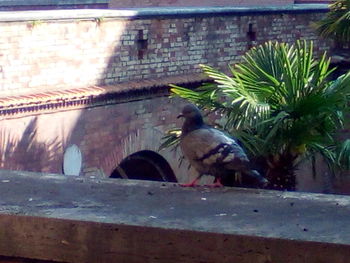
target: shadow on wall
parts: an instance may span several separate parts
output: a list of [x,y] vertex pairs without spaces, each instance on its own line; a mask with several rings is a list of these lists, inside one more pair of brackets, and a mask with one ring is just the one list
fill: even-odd
[[57,154],[61,148],[61,143],[56,139],[46,142],[39,142],[36,140],[37,126],[37,118],[33,118],[29,123],[21,136],[19,136],[9,129],[4,128],[0,130],[0,168],[11,170],[24,170],[38,172],[49,172],[51,167],[63,158]]

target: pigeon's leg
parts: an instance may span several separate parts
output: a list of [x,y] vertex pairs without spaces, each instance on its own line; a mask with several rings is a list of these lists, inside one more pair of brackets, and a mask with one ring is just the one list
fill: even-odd
[[203,175],[204,174],[201,174],[194,179],[194,180],[189,183],[185,184],[180,184],[180,186],[185,187],[195,187],[199,185],[197,184],[200,179]]
[[236,182],[240,185],[242,185],[242,173],[240,172],[235,172],[234,177],[236,178],[234,179],[235,181]]
[[212,184],[207,184],[204,186],[209,187],[214,187],[212,188],[219,187],[223,187],[224,185],[222,183],[220,178],[215,178],[214,183]]

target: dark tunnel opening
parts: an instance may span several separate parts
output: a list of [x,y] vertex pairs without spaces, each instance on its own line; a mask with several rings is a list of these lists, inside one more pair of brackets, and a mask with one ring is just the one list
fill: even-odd
[[155,152],[147,150],[143,150],[130,155],[123,160],[119,165],[119,166],[115,168],[110,177],[113,178],[133,179],[144,180],[160,181],[173,182],[178,182],[173,171],[168,163],[162,156]]

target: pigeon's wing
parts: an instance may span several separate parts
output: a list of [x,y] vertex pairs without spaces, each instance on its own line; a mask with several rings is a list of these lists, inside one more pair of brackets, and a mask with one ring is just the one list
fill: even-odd
[[205,173],[209,171],[212,166],[222,166],[223,168],[234,169],[229,166],[234,166],[243,163],[248,162],[248,158],[241,147],[237,143],[234,139],[226,135],[222,132],[213,128],[201,128],[203,129],[198,129],[191,132],[182,138],[180,144],[184,154],[191,164],[201,173]]

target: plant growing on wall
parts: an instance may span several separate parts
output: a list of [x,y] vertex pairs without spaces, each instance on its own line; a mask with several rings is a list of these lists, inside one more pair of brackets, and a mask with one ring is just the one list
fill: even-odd
[[[172,93],[186,99],[209,111],[221,113],[224,118],[223,129],[240,140],[252,159],[259,165],[260,169],[269,180],[273,189],[294,190],[296,185],[296,177],[295,173],[299,163],[306,158],[319,154],[324,157],[330,168],[334,171],[338,169],[350,169],[350,139],[340,143],[337,139],[337,131],[342,128],[350,96],[350,72],[333,81],[328,78],[333,70],[328,67],[330,63],[325,54],[317,61],[313,55],[313,44],[299,41],[294,45],[269,42],[253,48],[243,56],[243,62],[230,68],[232,76],[227,75],[209,66],[202,65],[203,72],[212,79],[213,83],[205,84],[195,90],[172,85]],[[164,146],[174,145],[179,134],[173,131],[165,138]]]
[[330,38],[340,43],[350,43],[350,0],[338,0],[330,5],[330,10],[327,14],[325,18],[315,24],[317,31],[320,35],[326,38]]

